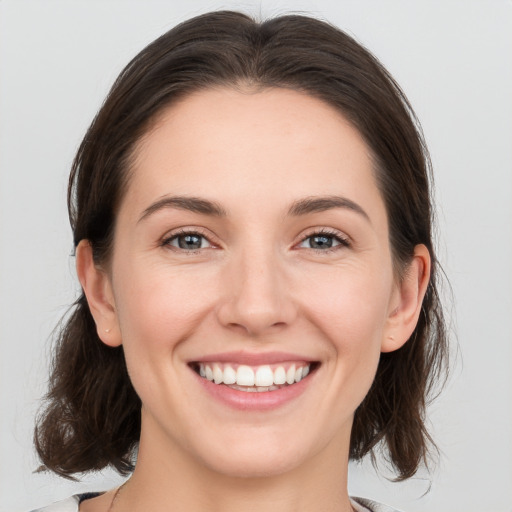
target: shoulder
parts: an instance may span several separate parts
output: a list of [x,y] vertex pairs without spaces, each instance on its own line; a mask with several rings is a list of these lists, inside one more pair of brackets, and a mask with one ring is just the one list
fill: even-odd
[[[78,512],[80,502],[87,498],[91,498],[99,494],[93,493],[95,494],[76,495],[50,505],[31,511],[34,512]],[[351,499],[356,512],[399,512],[398,510],[376,502],[367,499],[356,497],[352,497]]]
[[67,499],[54,503],[45,507],[34,510],[31,512],[78,512],[80,499],[78,495],[67,498]]
[[45,507],[41,508],[31,511],[32,512],[79,512],[79,505],[83,500],[94,497],[99,495],[99,493],[87,493],[83,494],[75,495],[61,501],[52,504]]
[[352,503],[354,508],[356,512],[401,512],[396,509],[368,499],[356,497],[351,497]]

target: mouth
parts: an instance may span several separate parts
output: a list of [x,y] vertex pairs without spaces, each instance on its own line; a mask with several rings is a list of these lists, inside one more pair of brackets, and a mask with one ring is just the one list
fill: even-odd
[[294,386],[305,379],[312,373],[316,371],[320,363],[301,361],[250,366],[245,364],[208,361],[209,362],[196,362],[190,363],[190,367],[203,379],[216,385],[247,393],[262,393],[273,392]]

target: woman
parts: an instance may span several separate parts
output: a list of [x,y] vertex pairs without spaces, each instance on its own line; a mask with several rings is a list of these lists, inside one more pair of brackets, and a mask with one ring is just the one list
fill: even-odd
[[34,440],[44,467],[64,476],[111,466],[132,477],[120,488],[101,494],[76,496],[58,505],[58,510],[82,511],[195,510],[392,510],[367,500],[347,496],[347,460],[361,458],[379,446],[386,450],[399,479],[410,478],[427,459],[430,439],[423,422],[426,398],[439,376],[447,347],[444,324],[436,287],[438,268],[433,248],[428,156],[412,112],[401,90],[373,56],[344,33],[324,22],[301,16],[284,16],[260,24],[237,12],[218,12],[199,16],[174,28],[147,47],[122,72],[80,146],[70,178],[69,207],[76,249],[77,273],[84,291],[59,338],[47,407],[38,424]]

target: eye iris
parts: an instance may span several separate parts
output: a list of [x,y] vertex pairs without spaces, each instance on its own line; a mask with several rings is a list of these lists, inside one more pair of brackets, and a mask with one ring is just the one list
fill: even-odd
[[183,235],[178,237],[178,244],[181,249],[197,249],[201,248],[202,242],[202,237],[199,235],[190,234],[188,235]]
[[329,236],[321,235],[317,235],[310,238],[310,247],[315,249],[330,248],[333,246],[333,237]]

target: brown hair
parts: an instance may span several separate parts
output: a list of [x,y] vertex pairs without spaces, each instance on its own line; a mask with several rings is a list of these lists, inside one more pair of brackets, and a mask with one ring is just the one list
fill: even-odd
[[[156,115],[176,100],[197,90],[219,86],[249,85],[256,88],[290,88],[319,98],[339,110],[358,129],[373,153],[377,181],[387,209],[394,262],[398,276],[405,269],[417,244],[425,244],[432,258],[432,273],[417,326],[407,343],[397,351],[382,354],[373,386],[355,414],[350,447],[351,458],[359,459],[379,446],[385,447],[400,480],[412,476],[422,462],[426,462],[430,440],[424,421],[426,401],[442,374],[447,353],[447,335],[437,288],[439,270],[432,241],[433,218],[430,191],[430,162],[413,110],[399,87],[375,57],[345,33],[327,23],[304,16],[288,15],[258,23],[241,13],[223,11],[198,16],[175,27],[142,50],[121,73],[81,143],[69,179],[68,204],[75,245],[85,238],[91,243],[96,263],[105,263],[109,257],[116,213],[127,185],[131,157],[137,142],[148,130]],[[111,465],[124,474],[131,469],[140,433],[140,401],[129,380],[122,349],[108,347],[100,341],[83,292],[61,329],[56,348],[46,407],[35,428],[35,445],[45,468],[66,476]]]

